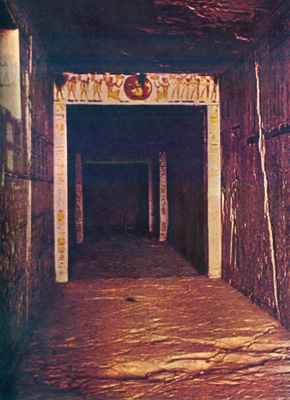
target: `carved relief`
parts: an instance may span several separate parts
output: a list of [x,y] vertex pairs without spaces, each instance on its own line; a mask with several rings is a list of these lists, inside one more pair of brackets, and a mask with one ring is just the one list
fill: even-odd
[[97,102],[112,103],[141,101],[151,103],[162,103],[183,102],[197,104],[212,104],[218,102],[217,89],[217,84],[213,77],[193,74],[158,74],[154,73],[130,75],[106,73],[104,74],[80,74],[64,73],[62,79],[60,76],[55,83],[55,100],[66,102]]
[[104,76],[104,80],[107,87],[107,99],[110,100],[117,101],[121,101],[120,96],[120,92],[124,79],[124,75],[119,75],[105,74]]
[[102,101],[102,94],[101,96],[102,90],[102,85],[104,81],[103,75],[99,75],[95,74],[92,79],[92,90],[93,92],[92,101]]
[[130,76],[126,78],[124,85],[124,90],[127,97],[132,100],[144,100],[148,99],[151,94],[152,90],[152,85],[151,81],[147,78],[145,74],[139,74],[141,75]]

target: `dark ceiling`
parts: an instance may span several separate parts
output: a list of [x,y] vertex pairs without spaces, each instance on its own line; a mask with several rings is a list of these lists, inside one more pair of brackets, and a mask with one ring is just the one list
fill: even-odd
[[98,70],[102,71],[127,72],[162,70],[204,72],[218,72],[252,46],[257,34],[257,28],[263,27],[274,11],[284,1],[260,0],[76,0],[20,0],[11,0],[28,13],[36,29],[45,43],[51,61],[56,68],[74,72]]

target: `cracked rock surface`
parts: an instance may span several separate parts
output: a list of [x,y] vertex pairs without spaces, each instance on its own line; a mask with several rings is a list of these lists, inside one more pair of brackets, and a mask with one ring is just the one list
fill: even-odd
[[85,279],[108,278],[126,277],[135,278],[156,277],[181,276],[191,276],[197,274],[192,265],[189,263],[171,247],[165,242],[162,243],[155,240],[144,237],[137,237],[129,234],[125,236],[121,235],[114,235],[96,242],[86,242],[80,246],[74,260],[73,274],[75,279],[80,280]]
[[[141,271],[138,277],[93,278],[93,267],[88,266],[88,273],[80,280],[81,272],[75,275],[80,278],[62,287],[50,309],[47,317],[36,330],[18,374],[18,399],[24,400],[33,399],[110,400],[137,399],[150,400],[181,399],[186,400],[237,399],[290,400],[290,334],[274,320],[222,281],[196,276],[178,276],[178,271],[171,266],[173,276],[143,277]],[[166,245],[162,250],[163,266],[170,265],[175,262],[170,248],[166,253]],[[120,257],[127,250],[112,251],[112,243],[106,245],[112,259]],[[144,261],[140,258],[137,270],[142,271],[142,262],[147,263],[146,249],[150,244],[144,243]],[[105,250],[102,257],[110,257]]]

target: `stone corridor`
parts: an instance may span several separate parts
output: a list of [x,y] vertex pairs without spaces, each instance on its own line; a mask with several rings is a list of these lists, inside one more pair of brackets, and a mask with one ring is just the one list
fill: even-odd
[[[276,0],[134,0],[49,0],[0,0],[0,377],[0,400],[257,400],[290,400],[290,306],[289,233],[290,63],[290,1]],[[137,232],[149,237],[132,236]]]
[[135,399],[150,400],[176,399],[189,400],[234,400],[290,400],[290,334],[273,319],[224,282],[197,275],[191,266],[169,246],[149,239],[113,238],[83,245],[75,259],[74,278],[71,282],[61,287],[45,318],[41,322],[35,331],[17,375],[17,400],[131,400]]

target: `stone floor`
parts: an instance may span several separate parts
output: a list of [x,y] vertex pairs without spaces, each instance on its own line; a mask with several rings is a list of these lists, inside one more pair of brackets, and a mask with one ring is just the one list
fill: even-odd
[[[75,280],[62,287],[46,318],[41,323],[35,332],[26,355],[18,373],[18,400],[51,400],[57,399],[84,400],[163,400],[167,399],[194,400],[244,400],[248,399],[279,400],[290,400],[290,334],[269,316],[250,303],[241,295],[221,281],[195,276],[191,266],[166,245],[159,245],[153,241],[137,239],[128,241],[118,240],[85,245],[76,261],[74,272]],[[94,254],[95,259],[89,259],[85,249]]]
[[103,278],[117,278],[121,277],[128,278],[145,278],[149,277],[154,278],[173,276],[193,276],[197,273],[191,265],[171,247],[166,243],[144,237],[138,237],[131,235],[124,236],[116,235],[102,240],[86,242],[78,248],[73,263],[73,278],[77,280]]

